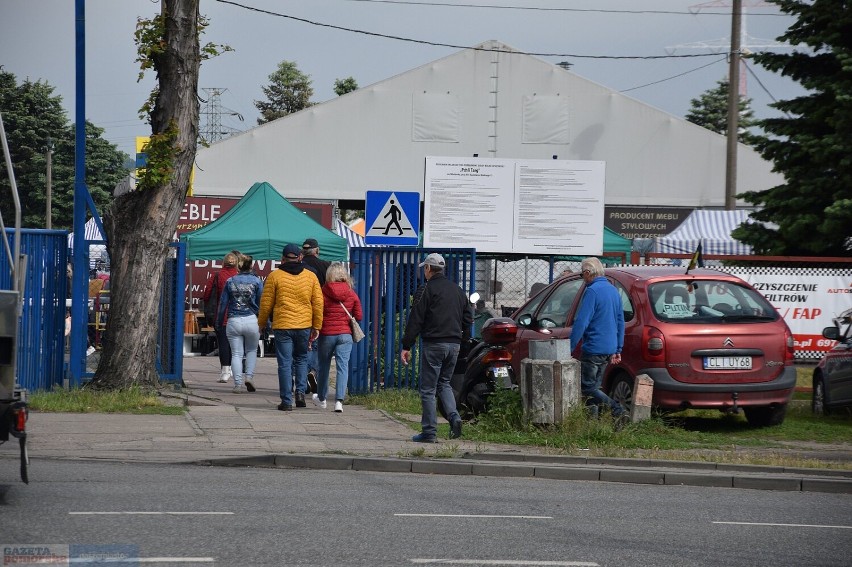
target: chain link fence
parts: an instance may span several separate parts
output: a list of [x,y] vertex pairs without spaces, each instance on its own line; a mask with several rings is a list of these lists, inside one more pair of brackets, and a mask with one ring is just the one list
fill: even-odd
[[[476,289],[496,316],[508,316],[527,299],[565,272],[579,272],[582,257],[511,255],[498,255],[478,254],[476,266]],[[771,256],[727,256],[709,255],[702,258],[703,267],[723,269],[727,267],[760,267],[830,269],[852,269],[852,258],[789,257]],[[649,253],[638,262],[647,265],[664,265],[687,266],[692,258],[691,254],[673,254]],[[609,267],[631,265],[631,259],[636,263],[637,257],[631,258],[619,254],[613,256],[605,255],[599,258]]]
[[[530,297],[564,273],[579,271],[582,257],[512,255],[496,256],[477,254],[476,288],[488,306],[497,316],[508,316]],[[623,266],[626,259],[624,255],[600,257],[606,266]]]

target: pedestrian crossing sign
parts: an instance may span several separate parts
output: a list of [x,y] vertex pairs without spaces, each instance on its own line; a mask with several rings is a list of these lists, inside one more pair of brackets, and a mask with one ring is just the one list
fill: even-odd
[[370,244],[405,246],[417,246],[419,241],[420,209],[420,196],[418,192],[380,191],[367,191],[365,202],[365,243]]

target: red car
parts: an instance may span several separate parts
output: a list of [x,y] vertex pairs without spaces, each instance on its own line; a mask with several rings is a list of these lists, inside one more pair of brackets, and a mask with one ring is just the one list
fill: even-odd
[[[620,293],[624,309],[625,335],[621,363],[607,367],[602,388],[627,408],[632,404],[634,377],[644,373],[654,380],[653,402],[656,407],[669,410],[698,409],[716,409],[726,412],[743,410],[749,423],[755,427],[782,424],[796,384],[792,333],[776,309],[755,289],[738,277],[710,269],[694,269],[685,275],[686,268],[642,266],[606,269],[606,277]],[[555,280],[513,313],[512,318],[519,325],[516,340],[509,346],[516,375],[520,377],[520,362],[529,355],[529,340],[568,339],[585,287],[580,272]]]

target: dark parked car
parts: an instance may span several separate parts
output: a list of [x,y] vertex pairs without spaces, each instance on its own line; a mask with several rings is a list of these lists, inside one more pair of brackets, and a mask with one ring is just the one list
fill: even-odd
[[824,329],[822,334],[826,338],[838,341],[836,345],[821,359],[813,374],[813,391],[812,408],[814,413],[828,415],[832,410],[843,407],[852,407],[852,308],[834,319],[835,325]]
[[[622,296],[625,324],[625,338],[621,364],[607,367],[603,382],[603,389],[628,408],[632,402],[634,378],[643,373],[654,379],[653,403],[658,408],[676,410],[691,408],[735,412],[742,408],[749,423],[758,426],[782,424],[796,383],[792,333],[779,313],[761,294],[740,278],[716,270],[696,269],[685,274],[685,268],[643,266],[606,269],[606,275]],[[512,314],[519,327],[516,341],[510,345],[516,375],[520,376],[520,361],[529,355],[529,340],[567,339],[585,287],[580,273],[575,273],[555,280]]]

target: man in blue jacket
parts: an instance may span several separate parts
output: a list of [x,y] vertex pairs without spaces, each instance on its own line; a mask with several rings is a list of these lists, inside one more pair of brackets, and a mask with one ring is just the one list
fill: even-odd
[[570,339],[572,353],[582,338],[581,361],[581,393],[587,400],[586,404],[594,407],[609,406],[612,415],[622,423],[627,416],[626,410],[616,401],[607,396],[601,389],[604,372],[610,361],[614,364],[620,364],[624,338],[624,322],[622,301],[617,290],[604,276],[604,267],[598,258],[591,257],[583,260],[581,264],[582,276],[586,286],[582,300],[573,325]]
[[423,431],[411,439],[416,442],[435,444],[437,433],[436,395],[439,396],[451,426],[450,438],[457,438],[461,436],[462,421],[457,411],[454,394],[450,382],[461,344],[469,338],[473,318],[468,298],[459,286],[445,276],[445,260],[440,254],[432,253],[421,263],[427,283],[417,290],[402,341],[401,360],[406,366],[411,361],[411,349],[419,335],[422,339],[421,357],[422,361],[419,382],[422,410],[421,426]]

